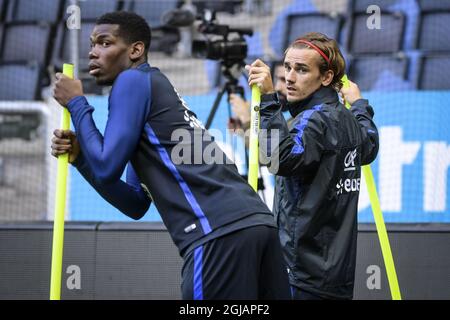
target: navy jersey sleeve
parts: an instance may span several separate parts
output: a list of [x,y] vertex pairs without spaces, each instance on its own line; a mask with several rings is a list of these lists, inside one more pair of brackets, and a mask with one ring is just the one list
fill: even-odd
[[121,73],[115,82],[109,100],[109,111],[104,136],[99,132],[92,117],[93,107],[89,105],[85,97],[76,97],[67,103],[81,148],[81,153],[74,165],[83,176],[96,190],[106,200],[125,214],[134,219],[138,219],[144,215],[151,202],[142,189],[139,180],[130,164],[127,170],[127,182],[121,181],[120,178],[138,143],[145,123],[149,113],[150,103],[150,83],[148,74],[137,70],[128,70]]
[[73,164],[82,175],[101,196],[108,202],[130,218],[137,220],[141,218],[147,211],[152,201],[147,196],[141,186],[138,178],[130,162],[127,167],[126,182],[119,179],[118,181],[108,184],[98,184],[93,177],[92,171],[81,153]]
[[145,123],[149,113],[150,99],[150,83],[148,73],[131,69],[121,73],[115,81],[109,100],[109,111],[104,136],[99,132],[92,117],[93,107],[89,105],[85,97],[75,97],[67,104],[74,124],[84,157],[92,170],[93,178],[98,184],[114,182],[118,180],[136,148]]

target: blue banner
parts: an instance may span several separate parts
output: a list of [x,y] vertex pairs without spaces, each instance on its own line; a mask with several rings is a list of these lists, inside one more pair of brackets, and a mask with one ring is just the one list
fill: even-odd
[[[450,92],[445,91],[435,92],[406,91],[385,93],[379,92],[371,92],[363,94],[375,109],[375,119],[380,135],[380,149],[377,159],[371,166],[373,171],[384,216],[386,222],[417,223],[435,223],[450,222],[450,190],[449,183],[450,149]],[[129,219],[101,198],[84,180],[74,168],[71,172],[70,204],[71,220],[104,220],[125,221]],[[212,134],[217,137],[218,144],[230,154],[235,149],[235,154],[230,156],[234,158],[241,173],[245,174],[244,149],[241,138],[228,136],[226,128],[230,111],[224,97],[212,123]],[[183,97],[187,104],[197,115],[200,120],[205,124],[216,94]],[[100,131],[104,129],[107,116],[107,97],[89,97],[90,103],[95,107],[94,118]],[[359,208],[359,222],[374,222],[364,181],[362,181]],[[266,188],[265,198],[270,208],[273,194],[273,180],[266,170],[262,171]],[[158,213],[153,205],[143,220],[148,221],[161,221]]]

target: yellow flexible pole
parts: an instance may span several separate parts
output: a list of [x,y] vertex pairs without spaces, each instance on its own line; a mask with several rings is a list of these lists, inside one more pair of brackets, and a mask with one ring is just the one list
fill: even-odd
[[[68,153],[58,156],[56,195],[53,234],[52,260],[51,267],[50,300],[61,300],[61,287],[62,269],[63,255],[64,233],[64,221],[66,202],[66,193],[68,169]],[[70,127],[70,116],[69,111],[64,107],[61,119],[61,128],[67,131]],[[63,74],[73,79],[74,68],[74,64],[63,64]]]
[[[364,175],[371,204],[375,222],[386,270],[392,298],[392,300],[401,300],[401,295],[394,263],[389,240],[380,204],[372,171],[370,165],[362,166],[362,170]],[[349,82],[347,77],[345,74],[342,79],[344,87],[349,87]],[[349,103],[345,101],[345,105],[348,109],[351,107]]]
[[260,102],[260,96],[261,96],[259,87],[256,85],[252,85],[251,112],[250,136],[249,139],[249,163],[248,182],[257,193],[258,180],[259,164],[259,148],[258,137],[260,125],[260,118],[259,114]]

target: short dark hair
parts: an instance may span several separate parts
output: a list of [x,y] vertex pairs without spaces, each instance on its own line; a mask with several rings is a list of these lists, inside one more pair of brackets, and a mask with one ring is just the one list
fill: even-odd
[[119,25],[119,36],[121,37],[129,44],[139,41],[143,41],[145,48],[145,54],[147,54],[151,41],[151,29],[150,27],[144,18],[133,12],[121,11],[115,11],[103,15],[96,20],[96,25],[103,24],[115,24]]

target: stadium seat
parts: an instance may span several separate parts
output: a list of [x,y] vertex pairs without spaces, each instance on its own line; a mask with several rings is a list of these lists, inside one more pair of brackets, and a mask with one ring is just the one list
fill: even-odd
[[[70,30],[67,29],[64,22],[63,22],[58,25],[57,32],[52,58],[52,64],[58,69],[62,69],[62,64],[65,63],[70,62]],[[81,28],[79,34],[79,71],[88,71],[88,65],[90,46],[90,36],[93,29],[95,25],[95,21],[91,20],[92,21],[81,21]]]
[[57,23],[61,15],[62,3],[60,0],[17,0],[9,2],[6,20],[7,22],[11,22],[15,21],[20,22],[25,22],[46,21],[53,24]]
[[412,85],[407,83],[408,59],[405,55],[399,54],[394,55],[359,56],[357,56],[350,59],[348,77],[358,84],[359,88],[364,91],[377,90],[389,91],[394,90],[407,90],[412,89]]
[[[88,74],[88,69],[90,45],[90,35],[95,25],[95,20],[89,20],[87,21],[82,21],[79,36],[79,73],[78,77],[83,83],[83,89],[85,93],[92,94],[102,94],[102,88],[96,84],[94,79]],[[65,27],[65,23],[63,22],[58,25],[56,38],[51,61],[51,63],[55,68],[57,72],[62,70],[63,63],[68,63],[72,62],[70,56],[70,31]]]
[[0,63],[0,100],[8,101],[19,100],[32,100],[39,99],[39,82],[40,68],[37,63],[33,63],[29,64],[25,63]]
[[312,13],[307,14],[292,14],[288,15],[285,27],[286,29],[284,33],[285,37],[283,46],[286,48],[290,43],[303,34],[314,31],[322,33],[338,41],[342,21],[342,17],[336,14]]
[[179,0],[165,0],[143,1],[135,0],[137,1],[129,1],[124,3],[123,9],[125,10],[134,12],[144,17],[152,29],[152,39],[149,51],[159,51],[168,54],[172,54],[176,49],[176,45],[180,40],[180,34],[178,28],[170,27],[162,25],[161,17],[168,11],[175,9],[179,5]]
[[[286,32],[288,29],[286,25],[288,20],[289,15],[303,14],[301,15],[311,14],[315,14],[319,13],[318,9],[313,0],[294,0],[280,12],[276,18],[270,30],[269,37],[269,42],[275,54],[277,59],[279,59],[283,56],[285,48],[285,42]],[[333,14],[333,10],[320,13],[323,13]]]
[[[120,10],[121,6],[119,0],[86,0],[82,1],[79,1],[78,4],[80,8],[81,20],[91,20],[96,19],[105,13]],[[70,0],[65,0],[65,9],[70,5]],[[68,13],[63,13],[66,15]]]
[[450,10],[450,1],[444,0],[418,0],[420,9],[423,11],[442,10]]
[[450,20],[450,1],[438,1],[428,0],[419,2],[421,10],[417,41],[417,48],[424,51],[450,51],[450,33],[448,32],[448,28]]
[[383,12],[381,29],[369,29],[367,26],[367,13],[353,13],[350,23],[350,33],[347,42],[347,50],[353,54],[365,54],[388,53],[394,53],[402,50],[403,46],[403,39],[405,24],[405,17],[403,13],[399,12]]
[[450,53],[446,54],[438,54],[424,55],[421,60],[419,71],[418,88],[421,90],[450,90],[450,77],[448,77],[447,72],[450,68]]
[[138,0],[134,1],[130,1],[124,5],[124,9],[127,10],[132,11],[144,17],[152,28],[157,28],[162,26],[161,18],[165,12],[172,10],[176,8],[179,2],[178,0],[163,0],[141,1]]
[[0,59],[3,62],[26,61],[34,60],[43,66],[47,64],[48,51],[51,31],[51,28],[49,24],[45,22],[37,23],[9,23],[4,26],[3,37],[3,42]]
[[[419,17],[419,7],[416,0],[349,0],[347,10],[351,17],[359,16],[361,20],[359,26],[361,28],[368,33],[372,31],[373,35],[382,34],[387,39],[393,40],[399,36],[402,42],[401,48],[406,51],[415,49],[416,45],[417,26]],[[368,9],[370,5],[375,5],[379,7],[381,11],[381,30],[367,30],[366,23],[368,17],[373,15],[374,11]],[[397,29],[392,24],[392,13],[400,13],[404,16],[403,29],[402,33],[400,34],[391,35],[391,30],[397,33]],[[344,44],[346,44],[348,49],[349,39],[347,32],[356,25],[354,24],[349,28],[345,28],[346,32],[342,35]],[[365,41],[368,43],[374,39],[369,38]],[[351,18],[349,22],[354,22]]]

